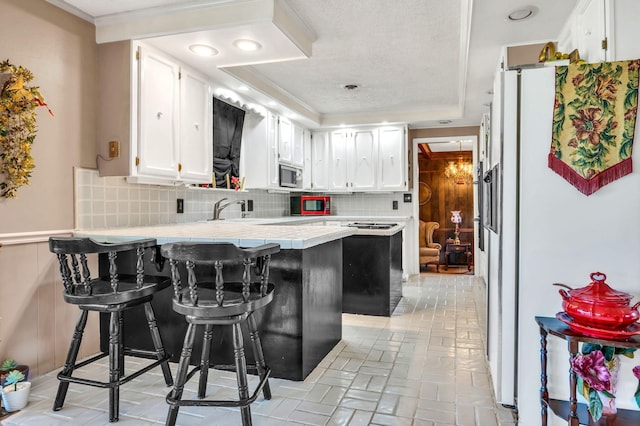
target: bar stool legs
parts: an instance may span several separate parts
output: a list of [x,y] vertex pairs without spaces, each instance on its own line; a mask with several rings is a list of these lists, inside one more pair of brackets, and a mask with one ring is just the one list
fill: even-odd
[[260,339],[256,322],[252,312],[247,318],[247,322],[249,329],[257,371],[261,379],[266,381],[263,388],[263,395],[266,400],[270,400],[272,398],[269,382],[265,380],[268,373]]
[[[82,310],[78,320],[76,324],[64,366],[60,373],[58,374],[58,378],[63,377],[71,377],[74,369],[86,323],[87,323],[88,311]],[[70,382],[61,380],[59,384],[53,407],[53,411],[59,411],[63,406]]]
[[[247,323],[250,333],[254,356],[256,360],[255,368],[260,378],[260,382],[254,394],[250,395],[247,376],[247,367],[240,320],[231,320],[234,355],[234,366],[219,366],[225,369],[235,367],[238,390],[238,401],[205,400],[208,372],[210,365],[209,357],[210,357],[213,332],[213,324],[205,324],[201,363],[189,372],[191,358],[197,326],[202,324],[196,324],[189,322],[184,341],[173,390],[169,394],[165,400],[170,406],[165,426],[171,426],[175,425],[180,406],[225,406],[240,407],[242,422],[242,426],[248,426],[252,425],[250,405],[262,390],[265,399],[271,399],[271,394],[268,382],[270,371],[265,362],[255,320],[250,314],[247,318]],[[198,396],[199,400],[182,400],[185,383],[199,370]]]
[[182,349],[173,389],[166,398],[167,403],[170,405],[166,422],[166,426],[171,426],[175,425],[177,416],[178,415],[179,405],[188,376],[189,363],[191,356],[195,337],[196,325],[192,323],[189,323],[185,336]]
[[202,350],[200,369],[200,373],[198,394],[198,398],[203,399],[205,398],[206,390],[206,386],[208,378],[208,372],[210,365],[210,356],[213,334],[213,325],[208,323],[205,327]]
[[121,318],[118,312],[112,312],[110,315],[109,330],[109,383],[114,385],[109,387],[109,416],[110,422],[118,421],[119,405],[119,386],[118,382],[121,377],[123,361],[123,350],[120,339],[121,322]]
[[[150,331],[155,350],[156,350],[158,361],[161,361],[167,357],[157,325],[157,323],[153,309],[150,302],[144,304],[145,313]],[[169,386],[173,385],[173,379],[168,362],[162,362],[161,367],[165,381],[168,387]]]
[[63,407],[70,382],[109,389],[109,422],[118,422],[119,412],[119,386],[158,365],[162,368],[164,378],[167,386],[173,385],[173,380],[168,363],[168,357],[165,352],[156,322],[154,313],[150,302],[144,302],[145,313],[155,350],[156,362],[126,377],[124,369],[124,357],[125,353],[122,336],[122,311],[110,311],[109,326],[109,364],[108,382],[101,382],[71,376],[74,370],[107,356],[107,354],[99,354],[80,363],[76,363],[79,350],[87,322],[88,310],[83,309],[77,322],[64,366],[58,375],[59,385],[54,403],[53,410],[58,411]]

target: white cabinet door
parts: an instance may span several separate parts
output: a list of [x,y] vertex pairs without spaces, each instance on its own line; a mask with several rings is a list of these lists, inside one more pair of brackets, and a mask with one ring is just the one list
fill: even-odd
[[297,125],[293,124],[292,156],[292,163],[294,166],[302,168],[304,165],[304,139],[306,134],[308,136],[309,131]]
[[267,122],[267,141],[268,149],[267,158],[263,161],[267,161],[268,171],[268,179],[267,188],[279,188],[279,165],[278,161],[279,153],[279,132],[278,117],[269,111],[266,118]]
[[180,177],[184,182],[199,183],[212,182],[212,101],[208,81],[200,76],[184,68],[181,71],[180,87]]
[[292,123],[285,118],[281,117],[278,120],[278,148],[279,158],[280,162],[287,163],[291,164],[293,156],[293,148],[292,144],[293,136],[293,130]]
[[167,57],[148,49],[139,47],[139,99],[138,134],[138,166],[137,175],[171,178],[177,179],[179,158],[178,137],[179,118],[178,114],[179,102],[179,66]]
[[330,138],[330,133],[325,131],[323,132],[313,132],[311,139],[311,188],[314,190],[325,190],[329,188],[329,183],[328,179],[330,166],[329,156]]
[[304,130],[303,135],[303,161],[302,165],[303,175],[303,189],[308,190],[312,189],[312,162],[311,139],[311,132],[307,130]]
[[582,13],[577,16],[577,27],[578,39],[577,46],[579,50],[581,58],[587,62],[595,63],[610,60],[607,57],[607,50],[602,48],[602,41],[607,38],[606,33],[605,4],[604,0],[592,0],[587,2]]
[[364,129],[362,130],[354,130],[348,139],[348,177],[349,175],[348,185],[350,189],[359,190],[372,190],[376,188],[377,157],[376,153],[378,142],[378,129]]
[[407,184],[407,159],[406,128],[403,126],[392,126],[379,128],[379,139],[378,162],[379,166],[378,189],[383,190],[406,190]]
[[336,190],[347,190],[349,182],[348,167],[348,161],[349,143],[351,136],[350,131],[342,130],[331,132],[330,143],[330,151],[331,165],[329,169],[330,174],[329,183],[329,189]]

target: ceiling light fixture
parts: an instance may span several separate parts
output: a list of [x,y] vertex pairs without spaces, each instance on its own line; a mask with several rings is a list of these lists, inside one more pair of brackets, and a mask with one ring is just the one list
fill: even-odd
[[261,49],[261,44],[256,41],[248,39],[240,39],[234,41],[233,44],[235,47],[243,51],[255,51]]
[[348,91],[354,91],[358,89],[359,87],[359,85],[355,84],[345,84],[344,86],[343,84],[343,89],[347,90]]
[[458,158],[458,162],[450,161],[444,171],[444,176],[457,184],[468,184],[473,182],[473,165],[463,160],[461,145],[462,145],[462,141],[458,141],[459,145],[460,154]]
[[518,9],[513,11],[508,14],[508,20],[513,21],[520,21],[529,18],[533,16],[536,10],[532,7],[523,7],[525,8]]
[[218,50],[214,48],[211,46],[203,44],[194,44],[189,46],[189,50],[195,54],[201,56],[207,57],[208,56],[214,56],[218,54]]

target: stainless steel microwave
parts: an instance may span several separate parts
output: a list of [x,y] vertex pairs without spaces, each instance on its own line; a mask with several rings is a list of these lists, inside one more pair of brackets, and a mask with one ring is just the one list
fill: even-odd
[[287,188],[302,188],[302,170],[294,167],[283,165],[279,165],[279,186]]

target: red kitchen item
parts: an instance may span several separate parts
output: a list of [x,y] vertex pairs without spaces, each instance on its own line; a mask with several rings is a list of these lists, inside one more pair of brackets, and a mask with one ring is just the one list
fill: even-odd
[[567,314],[571,316],[573,322],[580,325],[598,329],[621,330],[636,322],[639,318],[640,314],[637,309],[640,305],[640,302],[630,307],[632,296],[627,293],[615,290],[605,283],[606,275],[600,272],[594,272],[590,275],[592,282],[585,287],[574,289],[564,284],[557,283],[553,284],[564,287],[570,290],[560,289],[559,292],[563,299],[562,307]]
[[577,323],[565,312],[560,312],[556,314],[556,318],[568,325],[571,330],[586,336],[605,339],[616,339],[620,340],[627,339],[635,335],[640,334],[640,323],[634,323],[624,328],[617,330],[600,329]]

